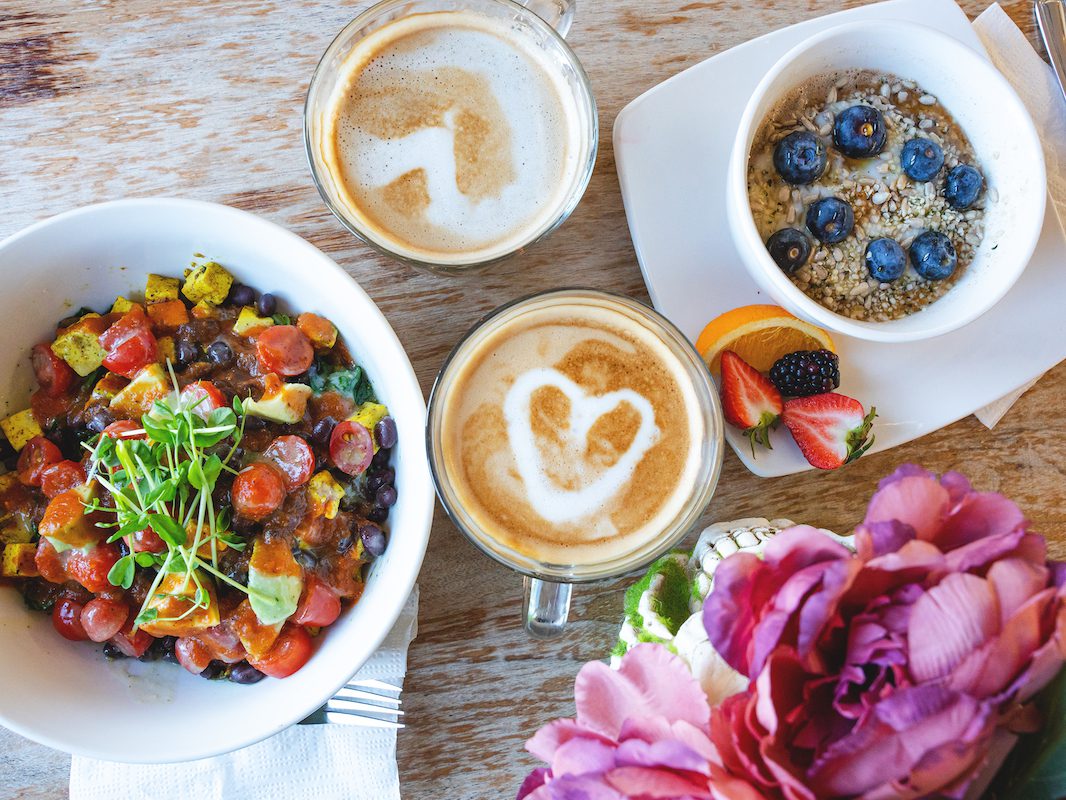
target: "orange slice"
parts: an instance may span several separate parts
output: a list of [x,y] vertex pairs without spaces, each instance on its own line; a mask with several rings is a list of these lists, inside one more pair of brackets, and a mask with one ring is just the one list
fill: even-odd
[[697,339],[696,348],[716,378],[720,373],[720,362],[722,351],[731,350],[760,372],[767,372],[776,360],[789,353],[799,350],[835,349],[832,339],[826,331],[796,317],[779,306],[771,305],[748,305],[723,313],[708,324]]

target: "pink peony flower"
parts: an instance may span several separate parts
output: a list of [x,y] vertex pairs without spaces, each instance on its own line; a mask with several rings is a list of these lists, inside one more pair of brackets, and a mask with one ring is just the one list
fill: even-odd
[[741,552],[721,563],[703,614],[710,641],[730,665],[750,678],[751,686],[714,709],[710,733],[725,774],[760,797],[811,800],[819,798],[979,797],[1021,732],[1032,731],[1040,720],[1030,699],[1056,675],[1066,658],[1066,568],[1047,561],[1045,539],[1031,532],[1017,505],[998,494],[977,492],[956,472],[937,477],[909,464],[881,482],[855,535],[855,554],[811,528],[800,526],[781,533],[768,543],[762,559]]

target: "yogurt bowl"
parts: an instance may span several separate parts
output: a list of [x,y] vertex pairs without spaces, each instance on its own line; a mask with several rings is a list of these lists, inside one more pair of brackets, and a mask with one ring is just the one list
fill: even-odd
[[[727,211],[732,232],[745,265],[755,282],[783,307],[809,321],[839,333],[873,341],[900,342],[935,337],[966,325],[994,306],[1004,296],[1024,270],[1036,246],[1043,223],[1046,197],[1046,177],[1041,144],[1030,116],[1011,86],[984,56],[943,33],[921,25],[899,21],[863,21],[837,26],[814,36],[786,53],[765,76],[748,101],[736,135],[727,177]],[[828,76],[870,71],[913,81],[947,110],[970,141],[985,182],[984,236],[954,284],[942,297],[909,315],[886,321],[859,320],[831,310],[800,290],[771,257],[756,225],[749,201],[749,163],[760,126],[797,88],[825,81]],[[936,191],[942,192],[942,174],[936,178]],[[794,226],[805,227],[802,218]]]

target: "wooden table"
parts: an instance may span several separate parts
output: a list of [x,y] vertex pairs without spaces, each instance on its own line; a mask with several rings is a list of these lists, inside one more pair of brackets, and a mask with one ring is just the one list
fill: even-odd
[[[130,196],[169,195],[213,200],[256,212],[303,236],[338,261],[376,300],[397,331],[427,391],[446,352],[471,323],[494,306],[519,295],[560,285],[585,284],[648,299],[631,246],[616,177],[610,132],[618,110],[644,90],[712,55],[773,29],[841,8],[829,0],[787,0],[769,4],[724,0],[599,0],[581,6],[569,39],[590,75],[602,115],[599,163],[585,198],[573,217],[551,239],[486,274],[447,279],[417,272],[376,255],[348,234],[323,206],[309,179],[300,136],[303,95],[313,67],[331,38],[365,3],[306,0],[131,0],[120,3],[0,0],[0,238],[58,212],[88,203]],[[552,643],[532,641],[519,626],[521,580],[474,551],[438,510],[422,575],[420,633],[411,650],[406,699],[409,726],[399,736],[399,762],[405,797],[492,800],[512,797],[534,760],[521,749],[525,739],[550,718],[572,714],[572,682],[581,663],[606,656],[618,629],[625,579],[579,589],[567,637]],[[1066,420],[1058,419],[1066,386],[1066,366],[1059,366],[1024,397],[992,433],[971,417],[903,448],[869,457],[837,474],[808,474],[773,480],[754,479],[730,453],[706,520],[781,514],[844,532],[856,523],[878,478],[904,460],[918,461],[935,470],[962,469],[982,488],[1004,491],[1021,503],[1039,530],[1055,537],[1056,556],[1066,556]],[[66,796],[70,758],[0,730],[0,797],[52,798]],[[1032,39],[1030,2],[1019,0],[1006,8]],[[988,0],[964,0],[970,15],[980,13]]]

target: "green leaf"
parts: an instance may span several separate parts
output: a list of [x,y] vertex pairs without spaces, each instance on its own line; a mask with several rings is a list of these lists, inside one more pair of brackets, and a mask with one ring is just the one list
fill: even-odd
[[234,412],[238,415],[243,415],[244,413],[243,404],[240,398],[236,394],[232,401],[232,407]]
[[199,491],[203,491],[206,485],[206,478],[199,460],[195,460],[190,463],[188,474],[188,479],[191,485]]
[[129,554],[118,559],[111,569],[108,574],[108,579],[111,584],[115,586],[120,586],[124,589],[128,589],[132,586],[135,570],[135,565],[133,560]]
[[142,610],[135,620],[135,625],[139,626],[155,620],[158,616],[158,609],[150,607]]
[[138,566],[147,568],[158,565],[158,558],[155,554],[147,552],[140,552],[134,555],[134,558]]
[[272,315],[272,319],[276,325],[290,325],[292,321],[290,316],[282,313],[277,313]]
[[149,516],[149,523],[152,529],[167,543],[172,546],[177,547],[184,546],[187,541],[187,534],[183,527],[171,517],[161,514],[153,514]]
[[211,411],[208,417],[207,424],[208,427],[232,426],[235,427],[237,423],[237,416],[233,409],[222,407]]
[[149,437],[153,441],[170,445],[176,444],[177,440],[175,433],[167,423],[167,421],[162,420],[152,415],[146,415],[142,417],[142,424]]
[[139,515],[131,518],[109,537],[108,541],[113,542],[117,541],[144,529],[148,526],[148,515]]
[[269,574],[250,566],[248,573],[249,600],[252,609],[262,624],[267,625],[280,624],[295,613],[303,587],[303,579],[298,576]]
[[1060,670],[1058,675],[1032,702],[1040,710],[1045,724],[1037,733],[1021,737],[997,775],[995,782],[984,796],[987,800],[1058,800],[1066,796],[1066,670]]

